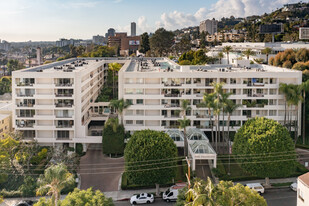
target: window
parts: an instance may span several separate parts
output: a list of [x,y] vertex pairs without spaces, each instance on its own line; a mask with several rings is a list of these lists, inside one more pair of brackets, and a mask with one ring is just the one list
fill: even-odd
[[69,139],[70,138],[69,131],[57,131],[57,138],[65,139]]
[[136,94],[143,94],[144,93],[143,89],[136,89]]
[[231,89],[231,92],[234,96],[236,93],[236,89]]
[[132,105],[133,104],[133,100],[131,99],[127,99],[128,103],[130,103]]
[[139,125],[143,125],[144,123],[144,121],[142,120],[136,120],[136,124]]
[[125,94],[133,94],[133,89],[126,89],[125,92]]
[[270,95],[274,95],[277,94],[277,90],[275,89],[270,89],[269,92]]
[[194,84],[198,84],[201,83],[201,78],[194,78]]
[[140,115],[138,116],[144,115],[144,111],[142,110],[136,110],[136,115]]
[[137,99],[136,102],[136,104],[143,104],[143,99]]
[[276,116],[276,110],[270,110],[269,112],[269,116]]
[[126,120],[126,125],[132,125],[133,124],[133,120]]
[[230,80],[230,84],[236,84],[236,79],[235,78],[231,78]]

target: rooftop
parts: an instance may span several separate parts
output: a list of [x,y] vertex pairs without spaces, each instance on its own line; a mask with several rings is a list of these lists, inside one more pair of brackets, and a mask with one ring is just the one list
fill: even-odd
[[304,183],[305,185],[309,187],[309,172],[306,173],[298,177],[298,179]]

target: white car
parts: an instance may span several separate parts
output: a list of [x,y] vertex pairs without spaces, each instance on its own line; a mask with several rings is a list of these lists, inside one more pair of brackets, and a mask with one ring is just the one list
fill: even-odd
[[297,183],[292,183],[290,186],[290,187],[293,191],[297,191]]
[[130,203],[133,205],[137,204],[152,203],[154,202],[154,198],[153,194],[143,193],[135,195],[133,195],[130,199]]
[[249,183],[245,185],[247,186],[251,189],[255,190],[256,191],[260,194],[263,194],[265,191],[264,187],[259,183]]

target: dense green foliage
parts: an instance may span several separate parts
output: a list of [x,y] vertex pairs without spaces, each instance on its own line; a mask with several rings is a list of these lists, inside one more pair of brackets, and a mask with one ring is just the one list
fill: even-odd
[[19,190],[22,194],[23,197],[31,197],[35,196],[36,192],[37,184],[37,179],[34,178],[30,176],[26,176],[28,177],[25,177],[24,182],[19,188]]
[[103,130],[102,141],[103,149],[103,153],[106,154],[119,155],[123,154],[124,150],[124,141],[125,131],[123,125],[119,125],[118,123],[118,121],[116,125],[111,124],[112,120],[113,119],[109,119],[106,123]]
[[163,184],[170,181],[175,177],[176,171],[176,167],[177,149],[175,144],[171,138],[165,133],[151,130],[144,130],[140,131],[136,131],[131,137],[126,146],[125,151],[125,173],[127,174],[128,180],[136,184],[140,185]]
[[141,42],[139,50],[140,52],[145,54],[146,52],[150,50],[150,47],[149,36],[147,32],[146,32],[142,34],[141,37]]
[[182,54],[179,59],[179,64],[182,65],[202,65],[208,63],[213,63],[217,60],[215,59],[217,58],[209,57],[206,55],[204,50],[201,49],[196,51],[191,50]]
[[283,177],[288,176],[295,171],[296,159],[296,154],[292,140],[287,129],[276,121],[265,118],[258,118],[248,120],[237,132],[234,139],[233,150],[233,154],[237,156],[237,161],[241,167],[250,173],[263,177],[276,177],[278,176]]
[[155,32],[150,38],[150,47],[153,53],[154,51],[155,55],[162,56],[167,54],[170,50],[173,44],[174,37],[174,33],[170,31],[166,31],[164,28],[160,28],[155,31]]
[[91,206],[100,206],[98,205],[107,206],[112,206],[114,205],[112,199],[110,198],[106,198],[103,193],[98,190],[96,191],[94,191],[90,188],[86,190],[80,190],[76,188],[75,190],[67,195],[64,200],[60,202],[59,206],[86,206],[84,205]]
[[189,190],[186,188],[182,189],[179,193],[176,206],[191,205],[198,205],[227,206],[243,205],[258,206],[267,206],[266,200],[255,191],[238,183],[238,184],[234,185],[232,181],[220,181],[220,184],[214,185],[211,181],[208,177],[207,181],[195,179],[193,186]]
[[8,61],[7,66],[8,73],[11,75],[12,72],[15,71],[19,70],[24,68],[23,64],[17,60],[14,60],[12,59]]
[[12,82],[10,77],[7,77],[5,76],[1,78],[0,81],[0,95],[3,95],[5,93],[11,93]]

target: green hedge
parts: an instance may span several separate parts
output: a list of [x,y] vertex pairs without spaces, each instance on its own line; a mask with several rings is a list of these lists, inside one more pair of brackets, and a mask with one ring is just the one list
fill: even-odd
[[8,191],[5,189],[4,189],[0,191],[0,196],[4,197],[5,198],[18,197],[22,197],[22,192],[17,190],[18,191]]
[[123,126],[118,124],[116,132],[113,131],[113,127],[110,125],[106,125],[103,130],[102,141],[103,150],[103,154],[122,155],[124,152],[124,141],[125,131]]

